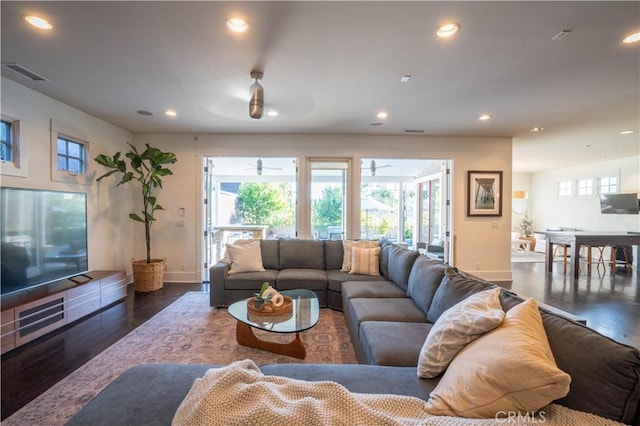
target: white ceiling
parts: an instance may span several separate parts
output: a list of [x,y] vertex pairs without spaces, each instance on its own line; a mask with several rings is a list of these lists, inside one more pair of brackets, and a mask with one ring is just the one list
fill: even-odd
[[[405,134],[406,129],[422,129],[425,135],[514,137],[514,172],[527,172],[638,155],[640,150],[640,44],[622,45],[621,38],[640,29],[640,2],[126,2],[1,2],[1,62],[14,62],[51,80],[37,83],[3,67],[1,75],[133,132],[190,132]],[[281,115],[254,120],[248,117],[248,93],[251,69],[263,70],[266,108],[276,108]],[[27,13],[39,13],[51,21],[55,28],[48,33],[30,28],[20,17]],[[453,39],[443,40],[433,36],[436,26],[446,20],[458,21],[463,27]],[[250,27],[246,34],[232,34],[224,27],[227,17],[245,17]],[[390,113],[383,126],[370,126],[381,109]],[[563,29],[573,30],[566,38],[551,40]],[[486,123],[476,119],[481,112],[494,116]],[[164,109],[176,109],[178,117],[164,117]],[[151,118],[136,114],[137,109],[155,113]],[[542,133],[530,133],[533,126],[546,128]],[[399,82],[404,74],[413,76],[408,83]],[[619,135],[621,130],[634,130],[632,135]]]

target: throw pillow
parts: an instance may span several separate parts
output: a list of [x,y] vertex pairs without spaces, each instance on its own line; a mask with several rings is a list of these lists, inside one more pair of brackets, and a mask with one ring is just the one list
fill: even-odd
[[496,289],[479,292],[458,303],[444,312],[435,323],[429,332],[421,350],[418,362],[418,378],[433,378],[443,372],[458,353],[462,349],[470,342],[499,326],[505,317],[500,301],[500,289]]
[[352,247],[352,257],[350,274],[358,274],[380,276],[379,269],[379,265],[380,247],[372,248],[368,248]]
[[341,271],[345,272],[349,272],[351,269],[351,263],[352,255],[351,253],[352,247],[371,248],[380,247],[380,240],[343,240],[343,262]]
[[[232,244],[236,246],[253,243],[253,242],[258,241],[260,240],[256,239],[238,239],[240,240],[235,240]],[[229,257],[229,253],[226,249],[227,244],[225,244],[225,252],[223,258],[219,260],[225,263],[230,264],[231,264],[231,258]]]
[[261,248],[259,239],[252,242],[244,244],[226,244],[227,252],[230,259],[230,267],[229,274],[233,274],[241,272],[265,271],[262,260],[261,253]]
[[534,299],[528,299],[508,311],[503,322],[499,327],[470,343],[458,353],[431,394],[426,406],[428,412],[435,415],[459,416],[470,418],[494,418],[498,412],[505,411],[523,412],[535,411],[568,394],[571,377],[558,368],[550,348],[537,305]]

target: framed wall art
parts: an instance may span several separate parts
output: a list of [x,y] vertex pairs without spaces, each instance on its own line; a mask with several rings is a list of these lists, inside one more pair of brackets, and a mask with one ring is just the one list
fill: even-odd
[[502,171],[468,171],[467,216],[502,216],[502,201],[501,197],[502,191]]

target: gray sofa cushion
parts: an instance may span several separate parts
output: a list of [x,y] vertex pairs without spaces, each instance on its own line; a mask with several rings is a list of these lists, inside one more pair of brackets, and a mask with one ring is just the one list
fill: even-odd
[[296,268],[301,269],[315,269],[324,270],[325,261],[324,260],[324,245],[323,241],[309,240],[281,239],[279,245],[279,255],[280,269]]
[[416,366],[422,346],[432,326],[430,323],[407,323],[379,321],[365,321],[360,324],[359,336],[364,346],[364,350],[367,363],[379,365],[398,366]]
[[327,279],[325,271],[321,269],[291,269],[285,269],[278,272],[276,280],[276,289],[281,290],[298,289],[302,288],[312,290],[327,290]]
[[365,321],[384,321],[407,322],[427,322],[425,314],[419,309],[411,299],[406,298],[355,298],[349,299],[348,315],[352,316],[346,320],[359,324]]
[[152,426],[170,424],[175,413],[193,384],[195,379],[203,376],[208,369],[214,365],[156,364],[143,364],[128,369],[101,392],[76,414],[66,425],[79,426],[147,425]]
[[435,294],[427,315],[427,320],[434,324],[443,312],[469,296],[483,290],[497,287],[493,284],[458,272],[455,268],[447,267],[446,269],[445,276]]
[[342,268],[344,251],[343,253],[343,244],[341,240],[337,241],[328,240],[324,242],[325,270],[339,270]]
[[272,240],[262,239],[260,243],[261,247],[261,252],[264,269],[280,269],[279,262],[279,239]]
[[421,255],[416,258],[410,273],[408,283],[407,293],[413,300],[416,304],[426,315],[428,312],[437,289],[444,278],[446,266],[442,263]]
[[352,392],[374,394],[391,394],[413,396],[426,401],[439,379],[417,379],[415,367],[390,367],[367,365],[305,364],[288,363],[284,364],[271,364],[259,367],[264,374],[295,378],[293,379],[315,381],[328,380],[340,383]]
[[379,281],[350,281],[343,283],[342,289],[343,301],[346,301],[353,298],[400,298],[407,297],[406,293],[391,281],[381,280]]
[[342,283],[350,281],[359,281],[374,282],[381,281],[386,283],[387,279],[381,276],[362,275],[358,274],[352,274],[338,270],[328,270],[326,272],[328,280],[328,288],[333,291],[342,292]]
[[234,290],[240,289],[249,290],[259,290],[263,282],[267,282],[274,286],[279,271],[271,270],[264,270],[266,271],[246,272],[228,275],[224,282],[225,290],[233,289]]
[[408,279],[413,264],[415,260],[419,255],[418,251],[409,250],[395,245],[393,245],[389,248],[388,269],[388,278],[395,283],[401,288],[406,291],[408,287]]
[[380,274],[385,277],[389,279],[389,271],[388,267],[389,251],[393,245],[390,241],[386,239],[381,239],[380,256]]
[[[196,378],[202,377],[208,369],[216,367],[212,365],[160,364],[145,364],[127,370],[75,415],[67,424],[72,426],[155,425],[169,425],[178,407],[185,397]],[[381,394],[386,393],[411,396],[426,400],[437,383],[438,379],[417,379],[415,367],[388,367],[365,365],[306,364],[283,363],[266,365],[259,367],[264,374],[281,376],[302,380],[318,381],[329,380],[340,383],[352,392]]]

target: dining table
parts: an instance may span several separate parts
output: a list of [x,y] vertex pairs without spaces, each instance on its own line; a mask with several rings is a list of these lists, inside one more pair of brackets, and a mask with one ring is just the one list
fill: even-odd
[[[640,231],[614,231],[610,232],[604,231],[546,231],[546,249],[545,264],[547,272],[552,272],[553,268],[553,254],[554,246],[561,245],[569,247],[569,269],[574,277],[578,278],[580,273],[579,264],[579,255],[581,246],[598,246],[602,247],[635,246],[635,258],[637,262],[639,258]],[[615,253],[612,253],[612,261],[615,257]]]

